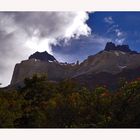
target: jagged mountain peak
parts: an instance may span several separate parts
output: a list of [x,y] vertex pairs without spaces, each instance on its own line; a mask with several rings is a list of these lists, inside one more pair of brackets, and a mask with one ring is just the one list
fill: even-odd
[[[80,79],[78,78],[83,77],[83,82],[86,77],[87,77],[88,81],[96,79],[95,76],[101,73],[107,73],[111,75],[116,75],[126,70],[134,70],[140,67],[140,53],[131,50],[128,45],[117,45],[117,46],[113,43],[109,41],[106,45],[105,49],[101,52],[90,56],[81,63],[76,65],[65,63],[62,64],[57,61],[59,63],[54,63],[56,60],[54,57],[47,52],[37,52],[30,56],[29,59],[37,59],[42,61],[26,60],[20,63],[21,64],[16,64],[13,75],[11,83],[11,85],[22,83],[26,77],[30,77],[34,74],[39,73],[45,73],[48,75],[48,79],[52,81],[58,81],[69,78],[75,78]],[[136,70],[136,74],[140,75],[140,72]],[[105,78],[106,81],[109,78]],[[53,63],[50,63],[50,61],[53,62]],[[100,78],[102,79],[102,75]]]
[[37,59],[43,61],[48,61],[46,62],[51,61],[56,61],[55,57],[50,54],[46,51],[42,52],[36,52],[29,57],[29,59]]
[[134,51],[131,50],[128,45],[115,45],[115,44],[111,42],[107,42],[106,46],[105,47],[104,51],[119,51],[126,52],[132,54],[138,54],[138,52]]

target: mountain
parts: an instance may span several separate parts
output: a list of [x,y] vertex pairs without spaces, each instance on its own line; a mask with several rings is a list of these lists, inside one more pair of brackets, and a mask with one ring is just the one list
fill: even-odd
[[106,72],[114,74],[121,72],[124,69],[126,69],[137,68],[135,67],[140,66],[140,54],[134,51],[132,51],[130,50],[128,45],[123,45],[115,46],[115,44],[111,42],[107,43],[104,50],[94,55],[89,56],[87,59],[82,62],[79,70],[77,74],[88,73],[95,73]]
[[50,55],[48,52],[44,51],[45,52],[37,52],[30,56],[29,59],[35,59],[43,61],[55,61],[57,60],[53,57],[55,56]]
[[90,56],[81,63],[79,64],[75,64],[61,63],[57,61],[54,57],[46,52],[42,52],[42,53],[37,52],[29,57],[29,59],[21,62],[20,64],[16,64],[11,82],[11,85],[14,85],[23,82],[23,81],[25,77],[29,77],[36,73],[47,73],[48,77],[49,80],[54,81],[59,81],[68,78],[74,79],[76,81],[81,84],[86,84],[91,87],[93,87],[98,84],[110,86],[115,88],[115,86],[119,84],[119,79],[123,78],[127,80],[131,80],[140,76],[140,55],[138,52],[134,51],[131,50],[128,45],[117,45],[117,47],[114,43],[110,42],[109,41],[106,45],[104,50],[99,52],[99,53]]
[[74,73],[74,71],[76,71],[78,64],[77,64],[59,63],[54,57],[46,52],[42,52],[42,53],[37,52],[30,56],[28,60],[25,60],[18,64],[16,64],[13,74],[12,80],[11,81],[11,85],[16,85],[14,84],[22,83],[23,81],[26,77],[30,77],[34,74],[47,74],[49,80],[56,81],[58,81],[67,78],[71,77]]
[[121,51],[127,53],[134,54],[138,54],[138,52],[134,51],[131,50],[128,45],[117,45],[117,46],[113,43],[112,42],[108,42],[106,45],[104,50],[107,51]]

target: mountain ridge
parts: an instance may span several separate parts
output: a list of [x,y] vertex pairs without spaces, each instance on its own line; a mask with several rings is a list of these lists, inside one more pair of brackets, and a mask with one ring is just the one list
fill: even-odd
[[[117,46],[113,43],[109,41],[106,45],[104,50],[94,55],[88,56],[89,57],[79,64],[75,64],[61,63],[57,61],[54,57],[46,52],[39,53],[37,52],[30,56],[28,60],[23,60],[20,64],[16,64],[11,82],[11,85],[17,84],[23,81],[26,77],[30,77],[34,74],[38,74],[44,73],[48,75],[48,79],[52,81],[58,81],[69,78],[71,79],[75,79],[78,81],[85,81],[85,82],[90,84],[89,81],[94,81],[95,84],[103,78],[102,74],[103,72],[105,76],[103,84],[104,83],[110,81],[112,81],[114,75],[114,80],[117,74],[118,75],[122,73],[125,75],[124,71],[129,71],[134,70],[140,67],[140,55],[138,52],[134,51],[131,50],[128,45],[121,45]],[[106,75],[111,75],[112,79],[107,77]],[[137,75],[138,76],[139,75],[140,77],[140,73],[138,70]],[[99,80],[97,80],[96,76],[97,76]],[[92,79],[96,79],[96,80],[90,80]],[[80,79],[83,78],[82,80]]]

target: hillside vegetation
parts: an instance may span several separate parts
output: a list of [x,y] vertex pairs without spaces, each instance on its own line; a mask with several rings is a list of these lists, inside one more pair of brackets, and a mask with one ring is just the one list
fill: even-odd
[[60,82],[49,82],[46,75],[35,75],[31,78],[26,78],[24,81],[24,87],[19,87],[16,89],[0,89],[0,127],[3,128],[127,128],[132,127],[130,128],[140,127],[140,80],[139,78],[131,82],[121,81],[120,86],[117,90],[113,92],[108,90],[108,87],[104,86],[97,86],[93,90],[86,88],[88,87],[78,85],[76,82],[69,80],[64,80]]

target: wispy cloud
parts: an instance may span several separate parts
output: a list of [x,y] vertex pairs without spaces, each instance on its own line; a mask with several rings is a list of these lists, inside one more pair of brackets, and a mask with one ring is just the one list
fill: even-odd
[[123,44],[125,40],[125,38],[121,38],[119,39],[115,39],[115,43],[118,44]]
[[106,17],[105,16],[104,21],[110,25],[107,31],[107,34],[110,34],[111,33],[114,37],[115,38],[114,41],[116,44],[123,44],[124,40],[125,41],[127,33],[126,35],[126,31],[125,33],[113,19],[112,17]]
[[104,23],[105,22],[109,24],[113,24],[114,22],[113,18],[110,16],[109,17],[105,17],[104,19]]

